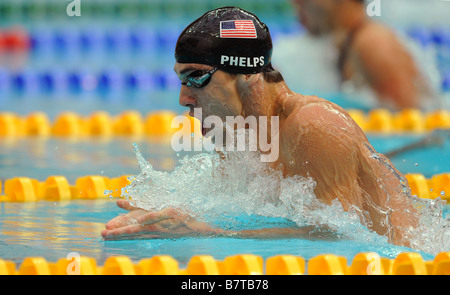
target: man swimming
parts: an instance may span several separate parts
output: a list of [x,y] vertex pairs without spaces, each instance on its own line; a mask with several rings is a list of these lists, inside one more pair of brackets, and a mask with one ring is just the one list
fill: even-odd
[[[285,83],[281,74],[271,66],[272,43],[268,27],[254,15],[237,7],[223,7],[208,12],[188,26],[180,35],[175,51],[176,63],[174,69],[182,84],[179,100],[181,105],[190,108],[191,115],[195,115],[194,108],[202,108],[203,117],[214,115],[223,119],[227,116],[279,117],[279,128],[277,132],[279,143],[279,156],[271,165],[285,177],[300,176],[313,178],[316,183],[314,193],[321,202],[329,204],[335,199],[339,200],[345,210],[357,210],[362,224],[382,235],[386,235],[392,243],[408,245],[409,236],[416,222],[415,210],[407,193],[406,180],[383,155],[377,154],[360,128],[342,108],[324,99],[314,96],[306,96],[292,92]],[[241,237],[284,237],[300,236],[308,232],[311,228],[288,228],[253,230],[234,232],[211,227],[174,208],[167,208],[154,212],[134,207],[127,200],[118,200],[118,206],[131,212],[115,218],[107,223],[102,235],[106,239],[142,236],[231,235]],[[202,134],[208,134],[209,129],[202,123]]]
[[[336,67],[342,86],[346,85],[358,90],[370,89],[374,95],[379,107],[384,107],[396,111],[408,108],[414,108],[428,110],[442,107],[438,97],[434,94],[411,55],[396,35],[387,27],[378,22],[372,21],[367,15],[364,0],[291,0],[301,23],[311,36],[318,37],[330,36],[337,51]],[[277,57],[280,62],[280,66],[289,67],[293,56]],[[336,69],[328,69],[332,71]]]

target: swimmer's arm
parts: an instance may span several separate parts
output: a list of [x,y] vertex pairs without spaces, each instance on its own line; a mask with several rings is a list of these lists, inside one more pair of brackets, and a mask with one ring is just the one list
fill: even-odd
[[280,145],[283,149],[279,156],[284,157],[281,153],[292,155],[292,159],[286,159],[282,162],[293,163],[287,166],[288,175],[299,175],[305,177],[310,177],[316,182],[315,195],[322,202],[330,204],[333,199],[338,198],[344,206],[356,201],[352,195],[356,190],[357,170],[358,165],[356,156],[357,142],[358,138],[365,140],[364,134],[357,132],[358,128],[355,122],[338,107],[324,103],[314,103],[306,106],[299,110],[294,117],[288,118],[285,123],[292,127],[284,129],[281,136]]
[[117,205],[122,208],[129,211],[127,214],[121,215],[113,219],[106,224],[106,229],[101,232],[104,239],[123,239],[181,237],[192,236],[222,236],[238,238],[256,238],[263,239],[286,238],[302,238],[317,237],[325,232],[313,226],[304,227],[274,228],[235,231],[231,230],[225,230],[218,228],[214,228],[204,222],[200,222],[188,215],[174,208],[166,208],[159,211],[152,212],[131,206],[129,202],[125,200],[118,200]]
[[252,230],[230,231],[223,232],[222,235],[240,238],[265,239],[276,239],[315,238],[319,238],[323,236],[328,235],[333,232],[327,228],[323,227],[309,226],[304,227],[277,228],[268,228]]
[[[314,192],[317,198],[323,202],[330,204],[333,199],[338,199],[346,211],[357,208],[368,212],[371,223],[367,224],[368,228],[373,230],[382,235],[386,234],[388,227],[374,206],[368,206],[369,199],[365,198],[363,191],[370,196],[370,204],[374,204],[384,209],[389,208],[393,210],[390,221],[393,227],[397,229],[414,225],[405,215],[407,210],[412,210],[407,199],[390,198],[390,202],[386,203],[386,195],[383,189],[380,189],[380,184],[374,176],[373,171],[380,168],[369,158],[361,156],[360,145],[366,142],[365,136],[357,134],[354,121],[348,122],[345,115],[330,111],[317,104],[306,109],[300,110],[295,121],[288,122],[292,125],[297,124],[300,130],[285,135],[289,145],[294,146],[296,143],[297,149],[294,153],[297,157],[296,173],[305,177],[311,176],[317,183]],[[404,240],[402,231],[397,231],[393,238],[394,243],[407,246],[408,242]],[[391,178],[386,174],[386,178],[381,181],[387,181]],[[299,134],[296,138],[295,134]]]

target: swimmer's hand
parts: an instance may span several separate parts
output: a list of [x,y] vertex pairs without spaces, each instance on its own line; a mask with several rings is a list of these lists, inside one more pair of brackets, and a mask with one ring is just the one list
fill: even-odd
[[145,238],[156,238],[207,235],[221,235],[224,231],[220,229],[215,229],[204,223],[197,221],[191,216],[178,209],[172,208],[166,208],[159,211],[148,211],[140,208],[134,207],[126,200],[118,200],[117,205],[121,208],[129,211],[127,214],[121,215],[113,219],[106,224],[106,229],[101,232],[104,239],[122,239]]

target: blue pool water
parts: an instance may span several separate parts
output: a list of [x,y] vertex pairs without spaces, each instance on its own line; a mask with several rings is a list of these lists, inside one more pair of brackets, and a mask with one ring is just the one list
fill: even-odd
[[[109,177],[114,177],[140,173],[138,162],[133,151],[133,143],[137,143],[144,157],[158,170],[171,171],[177,165],[178,161],[184,154],[177,155],[170,146],[170,141],[162,142],[154,138],[146,137],[135,138],[127,137],[97,138],[81,138],[69,140],[64,138],[52,137],[48,138],[34,137],[13,137],[1,139],[0,146],[0,179],[5,179],[18,176],[30,177],[44,181],[49,175],[64,175],[72,184],[79,176],[90,175],[103,175]],[[394,165],[403,173],[420,173],[429,178],[436,174],[448,172],[450,164],[450,138],[446,138],[441,145],[430,146],[423,149],[410,150],[391,159]],[[425,135],[404,134],[388,135],[369,135],[369,140],[376,150],[381,153],[387,153],[404,146],[421,140]]]
[[[66,256],[69,252],[77,252],[81,255],[93,257],[101,264],[108,256],[119,255],[127,255],[135,261],[143,258],[161,254],[171,255],[183,265],[195,254],[208,254],[220,259],[233,254],[246,253],[256,254],[266,258],[281,253],[301,256],[307,259],[319,254],[330,253],[344,256],[350,260],[359,252],[374,251],[385,257],[393,258],[401,252],[414,250],[389,244],[383,239],[368,240],[330,234],[325,234],[307,239],[280,239],[270,240],[223,238],[197,238],[109,241],[102,240],[100,233],[107,221],[126,211],[117,207],[114,201],[106,197],[96,200],[84,200],[53,202],[44,201],[27,203],[0,203],[0,257],[18,262],[29,256],[43,256],[49,261],[55,261]],[[177,157],[168,144],[157,144],[149,140],[138,140],[124,137],[111,139],[105,142],[93,140],[75,142],[62,139],[53,139],[24,138],[9,142],[7,146],[2,142],[0,151],[0,180],[18,176],[25,176],[43,180],[49,175],[65,175],[72,184],[78,176],[90,174],[101,174],[111,177],[128,174],[139,174],[138,162],[132,149],[132,143],[137,142],[145,158],[151,162],[155,169],[170,171],[177,165]],[[450,140],[446,139],[444,147],[433,147],[404,154],[392,160],[402,173],[419,172],[430,175],[447,171],[450,160],[449,148]],[[402,136],[368,136],[371,142],[381,153],[420,139],[421,136],[406,135]],[[288,225],[287,221],[275,218],[244,216],[238,218],[241,227],[245,229]],[[420,252],[425,259],[432,259],[435,254]],[[450,213],[450,206],[445,207],[444,216]]]
[[[225,238],[200,238],[196,237],[173,239],[103,241],[100,236],[100,232],[104,227],[104,223],[124,211],[117,208],[114,201],[106,200],[84,200],[63,202],[11,203],[0,203],[0,212],[2,216],[2,221],[0,225],[0,257],[20,263],[25,257],[38,256],[44,257],[49,261],[55,261],[61,258],[65,258],[69,252],[76,252],[82,255],[95,258],[100,265],[109,257],[117,255],[127,255],[134,261],[156,255],[170,255],[179,261],[182,266],[186,264],[193,255],[210,255],[220,260],[230,255],[248,253],[259,255],[265,258],[279,254],[289,254],[301,256],[307,259],[320,254],[329,253],[345,256],[350,261],[359,252],[377,252],[383,257],[394,258],[401,252],[413,250],[407,248],[395,246],[387,243],[373,243],[351,239],[331,237],[324,237],[320,239],[282,239],[268,240]],[[434,256],[430,253],[418,252],[427,260],[432,260]],[[267,226],[274,226],[274,220],[267,219]],[[447,206],[446,214],[450,213]]]

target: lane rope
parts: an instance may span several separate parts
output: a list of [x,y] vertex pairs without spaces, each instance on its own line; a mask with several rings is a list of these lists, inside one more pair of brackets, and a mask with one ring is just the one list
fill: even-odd
[[[268,257],[265,261],[261,256],[250,254],[241,254],[229,256],[220,261],[209,255],[198,255],[191,257],[185,269],[181,269],[177,260],[168,255],[159,255],[133,262],[128,256],[111,256],[100,266],[94,258],[79,256],[62,258],[54,262],[48,262],[42,257],[27,257],[17,266],[14,262],[0,259],[0,275],[100,275],[301,275],[305,274],[312,275],[450,275],[450,252],[444,252],[437,254],[432,261],[425,261],[419,253],[405,252],[398,254],[395,259],[384,258],[373,252],[355,254],[351,263],[348,262],[346,257],[330,254],[323,254],[313,257],[306,262],[303,257],[291,255],[279,255]],[[269,284],[268,280],[265,284]]]
[[[69,111],[59,113],[53,121],[43,112],[34,112],[23,116],[9,112],[0,112],[0,136],[106,136],[129,135],[170,135],[177,131],[171,124],[174,117],[180,115],[170,110],[162,110],[151,112],[144,116],[137,110],[127,110],[116,115],[112,115],[105,111],[97,111],[85,116]],[[349,115],[366,133],[396,134],[394,133],[424,133],[439,129],[450,130],[450,112],[446,110],[441,110],[425,113],[415,109],[409,109],[394,113],[388,111],[384,109],[375,109],[367,113],[359,110],[348,110]],[[196,119],[185,114],[191,121],[191,127]],[[201,132],[200,130],[192,130],[192,132]]]

